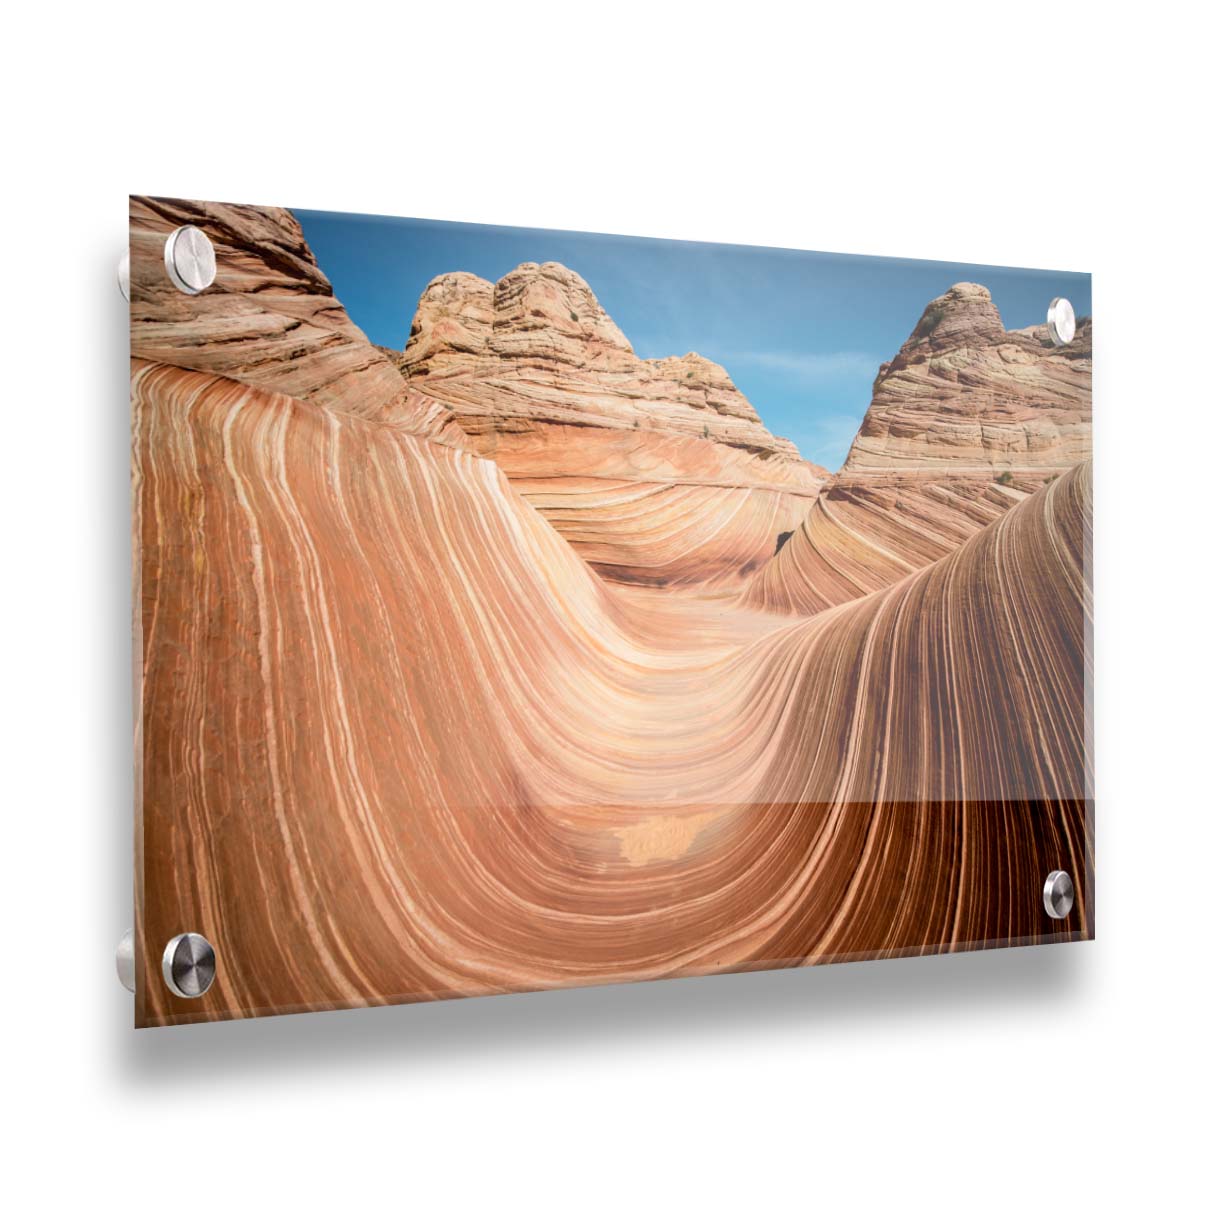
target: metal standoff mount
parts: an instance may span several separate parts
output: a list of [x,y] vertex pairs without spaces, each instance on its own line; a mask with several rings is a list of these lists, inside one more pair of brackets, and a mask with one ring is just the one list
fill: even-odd
[[1047,877],[1043,891],[1043,900],[1045,911],[1051,918],[1060,920],[1066,917],[1072,909],[1074,901],[1074,885],[1069,874],[1062,870],[1055,870]]
[[174,230],[167,238],[164,249],[164,264],[170,280],[181,292],[191,295],[199,294],[212,285],[216,278],[217,268],[215,250],[209,238],[198,227],[187,225]]
[[188,932],[174,937],[167,943],[162,960],[163,978],[170,991],[181,998],[196,998],[206,993],[212,985],[216,975],[216,959],[214,949],[207,939],[198,933]]
[[[184,933],[174,937],[167,943],[162,960],[163,977],[167,986],[175,995],[185,998],[199,997],[207,992],[215,980],[216,966],[215,951],[207,939],[196,933]],[[134,993],[136,987],[134,933],[130,928],[124,933],[117,946],[115,960],[119,980],[128,991]]]
[[[217,269],[215,250],[211,241],[198,227],[183,226],[176,229],[167,237],[164,247],[164,265],[169,279],[180,292],[190,295],[199,294],[212,285],[216,279]],[[130,269],[130,251],[125,249],[118,262],[117,279],[120,291],[125,300],[130,301],[131,290]]]
[[115,960],[117,974],[122,985],[130,992],[134,993],[136,984],[135,979],[134,933],[132,929],[128,929],[121,938],[116,949]]
[[1076,321],[1072,304],[1066,298],[1056,297],[1051,301],[1047,313],[1047,331],[1053,344],[1060,347],[1071,343],[1076,333]]

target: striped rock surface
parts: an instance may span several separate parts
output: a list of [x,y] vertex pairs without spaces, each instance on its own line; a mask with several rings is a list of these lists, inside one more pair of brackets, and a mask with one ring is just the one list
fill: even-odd
[[742,596],[746,606],[809,615],[880,589],[943,556],[1071,466],[1091,460],[1091,320],[1081,320],[1074,343],[1057,349],[1039,327],[1007,332],[985,287],[961,282],[930,303],[895,360],[881,368],[870,405],[841,470],[826,485],[806,519],[771,560],[758,569]]
[[1045,473],[1091,459],[1091,321],[1081,320],[1072,344],[1056,348],[1041,326],[1006,332],[986,287],[960,282],[929,304],[895,359],[881,369],[874,386],[872,401],[842,470],[843,475],[912,469],[940,472],[950,469],[1017,473],[1028,470]]
[[516,489],[604,576],[641,586],[682,585],[722,589],[738,587],[775,552],[778,535],[800,525],[829,473],[802,459],[791,441],[772,435],[722,367],[696,354],[653,360],[640,359],[580,275],[557,263],[524,263],[494,284],[469,273],[450,273],[432,280],[419,302],[400,366],[411,386],[450,409],[478,453],[495,459]]
[[[246,380],[136,358],[132,381],[141,686],[138,1023],[157,1024],[1092,935],[1091,780],[1084,777],[1088,473],[1082,465],[1022,499],[945,556],[869,596],[799,619],[679,591],[607,584],[489,460],[422,435],[408,424],[266,390]],[[202,931],[220,951],[217,984],[203,999],[177,999],[160,986],[159,949],[180,930]],[[1044,915],[1040,885],[1052,864],[1071,872],[1081,902],[1066,923]]]
[[[311,253],[296,218],[283,209],[134,196],[129,198],[131,354],[137,357],[217,374],[373,419],[393,419],[418,432],[455,445],[466,445],[466,437],[440,405],[406,387],[394,362],[372,344],[350,320]],[[184,224],[200,228],[213,243],[218,263],[214,287],[197,296],[186,296],[173,287],[163,268],[163,248],[169,233]]]

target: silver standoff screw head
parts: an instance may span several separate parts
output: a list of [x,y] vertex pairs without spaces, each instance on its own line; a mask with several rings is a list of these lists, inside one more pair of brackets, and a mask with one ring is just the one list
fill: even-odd
[[125,301],[130,301],[130,252],[126,247],[119,260],[117,270],[117,280],[120,291]]
[[170,991],[181,998],[196,998],[206,993],[212,985],[216,975],[216,961],[214,949],[207,939],[196,933],[184,933],[174,937],[167,943],[162,960],[163,977]]
[[1047,330],[1050,338],[1055,346],[1063,346],[1071,343],[1076,333],[1076,324],[1074,310],[1071,303],[1066,298],[1056,297],[1050,303],[1047,314]]
[[120,981],[126,990],[135,993],[135,964],[134,933],[132,929],[128,929],[121,938],[118,944],[115,955],[116,970]]
[[164,262],[168,276],[177,289],[186,294],[193,295],[201,293],[215,282],[217,270],[215,250],[209,238],[199,228],[192,226],[182,226],[172,232],[167,238],[164,249]]
[[1045,910],[1051,918],[1060,920],[1066,917],[1072,909],[1074,901],[1074,886],[1070,875],[1061,869],[1049,873],[1043,889],[1043,901]]

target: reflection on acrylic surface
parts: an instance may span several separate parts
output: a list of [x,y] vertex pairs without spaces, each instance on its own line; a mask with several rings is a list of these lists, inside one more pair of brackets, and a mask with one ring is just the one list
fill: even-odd
[[[134,197],[131,202],[131,292],[137,643],[143,665],[138,770],[137,1023],[151,1024],[1092,937],[1090,709],[1091,330],[1088,276],[371,219]],[[216,981],[202,998],[178,998],[162,983],[160,950],[180,931],[203,932],[216,950]],[[199,226],[216,249],[216,282],[188,297],[167,278],[161,249],[178,225]],[[1046,913],[1042,886],[1056,868],[1069,873],[1076,901],[1064,919]],[[1055,346],[1044,317],[1058,295],[1081,313],[1072,343]]]

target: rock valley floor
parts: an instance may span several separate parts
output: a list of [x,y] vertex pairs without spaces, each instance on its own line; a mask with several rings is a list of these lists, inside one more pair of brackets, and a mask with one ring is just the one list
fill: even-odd
[[[460,272],[439,277],[423,295],[403,354],[374,348],[348,319],[289,212],[134,197],[131,202],[135,630],[138,667],[137,1023],[147,1025],[1092,937],[1090,322],[1058,350],[1036,328],[1005,332],[985,287],[957,284],[925,311],[896,359],[882,368],[846,465],[832,477],[768,431],[721,367],[696,355],[641,361],[577,274],[556,264],[521,264],[495,285]],[[218,283],[196,299],[177,294],[160,269],[160,245],[178,224],[200,225],[218,250]],[[176,999],[161,985],[160,949],[184,930],[203,932],[219,950],[217,983],[203,999]],[[1044,914],[1040,886],[1054,865],[1073,875],[1078,905],[1061,923]]]

